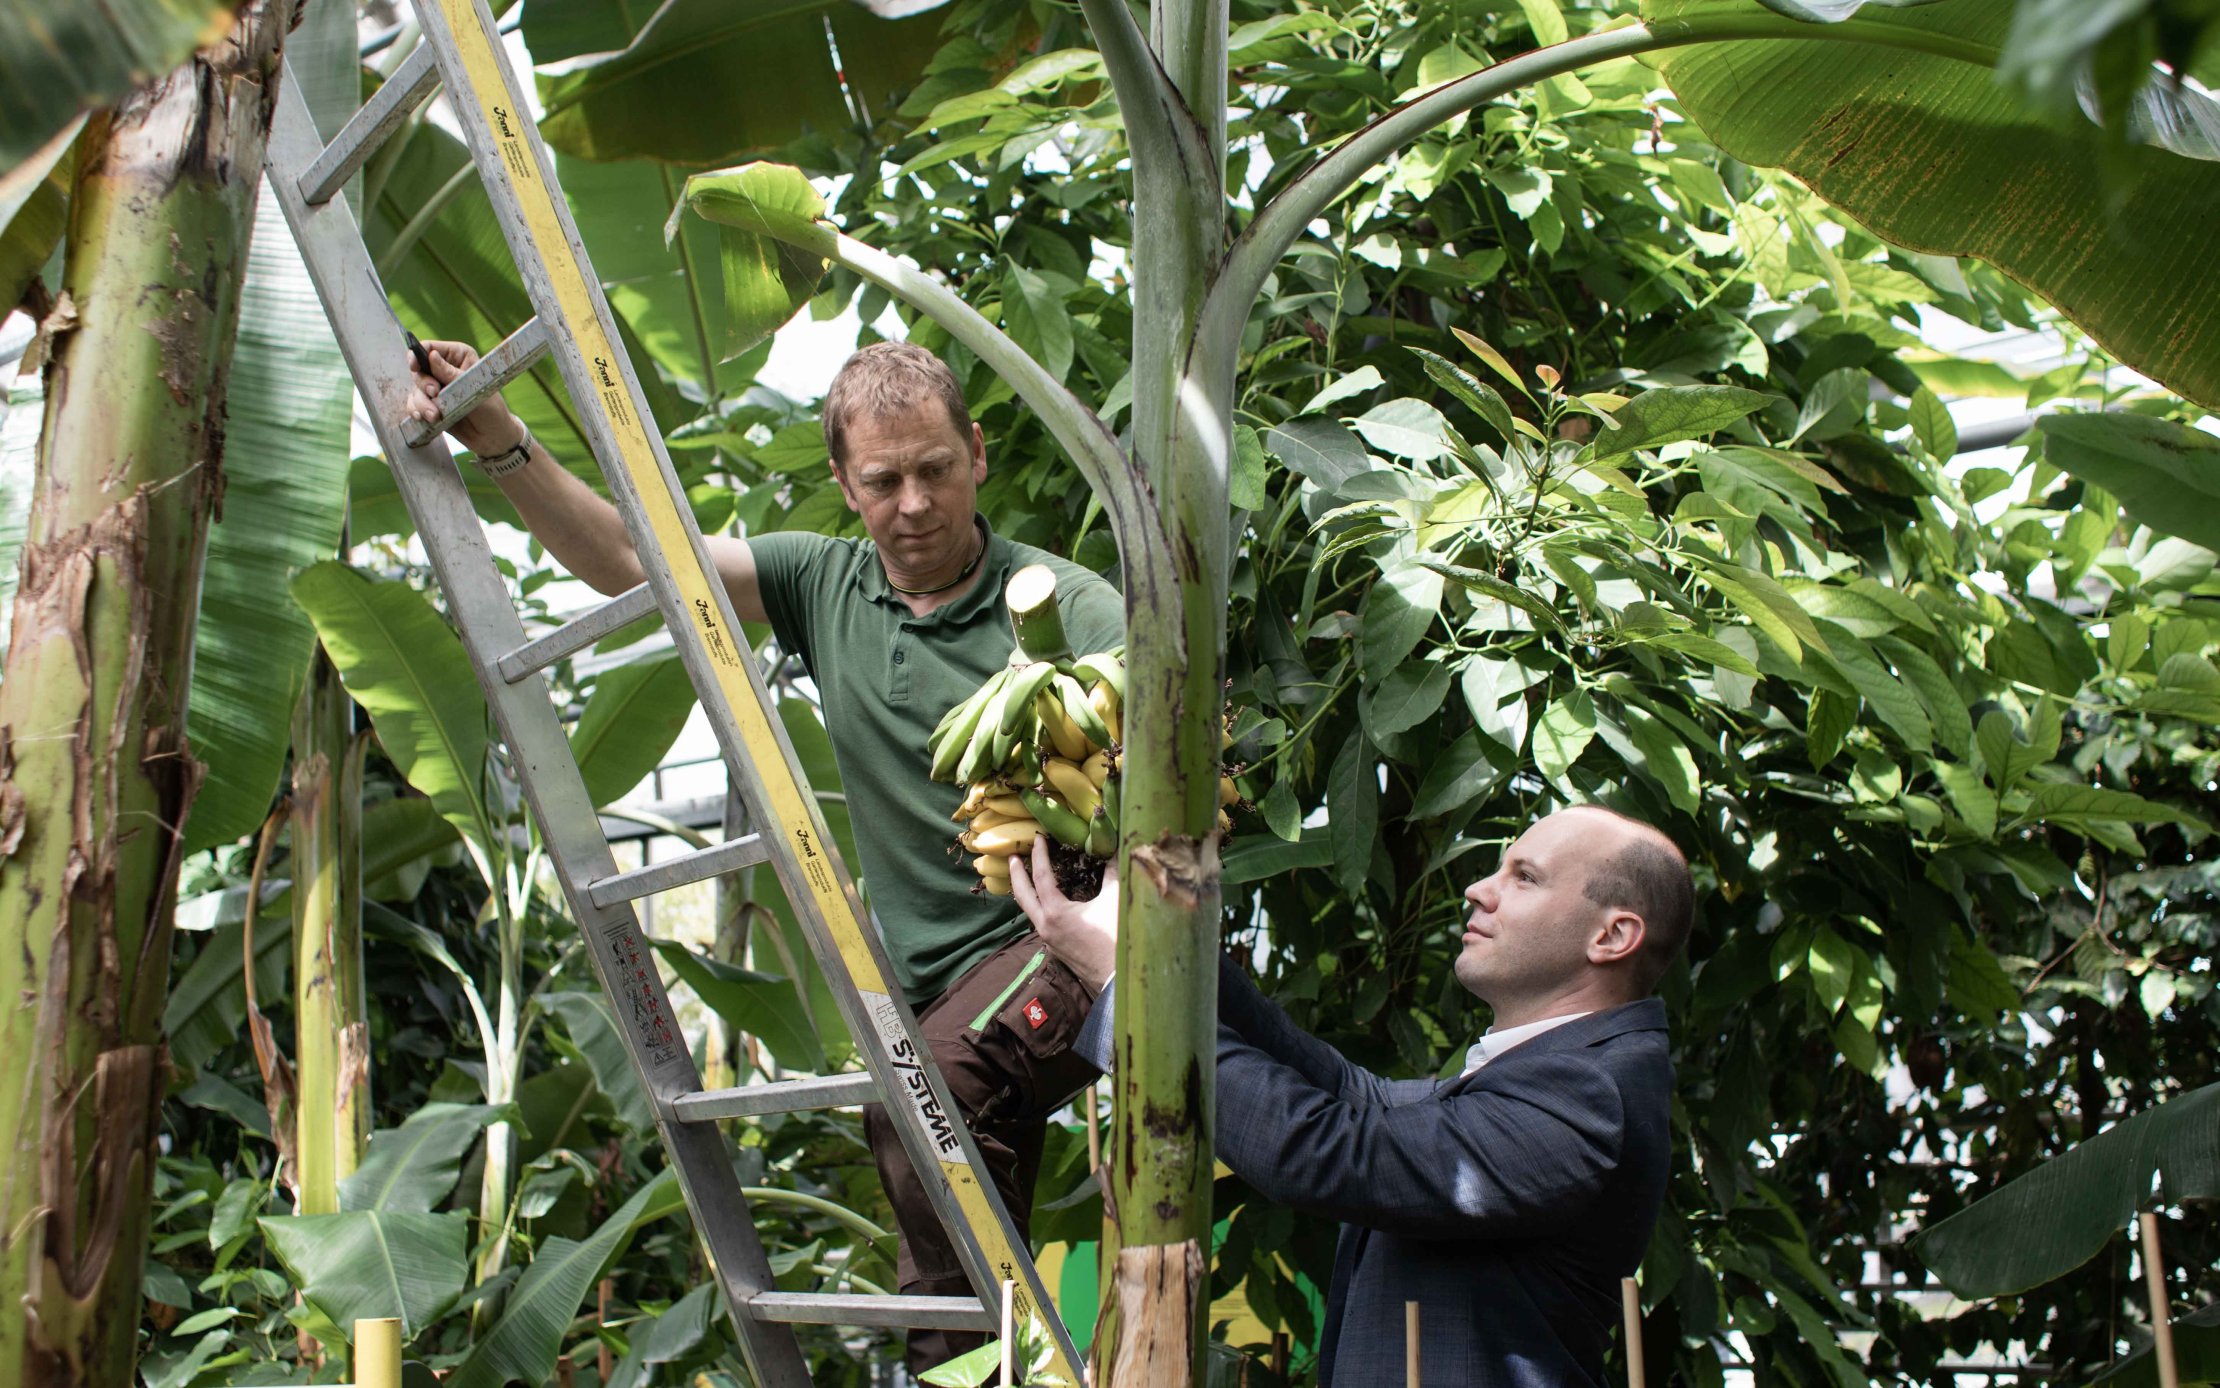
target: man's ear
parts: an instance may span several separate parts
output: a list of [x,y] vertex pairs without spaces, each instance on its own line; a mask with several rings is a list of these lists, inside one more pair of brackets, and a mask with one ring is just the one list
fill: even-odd
[[843,467],[836,458],[828,457],[828,466],[845,502],[851,511],[860,515],[862,509]]
[[973,477],[975,486],[984,482],[987,473],[986,456],[982,427],[975,421],[971,427],[971,448]]
[[1609,912],[1601,925],[1591,937],[1587,952],[1588,962],[1600,966],[1617,964],[1632,958],[1640,951],[1646,938],[1646,924],[1638,913],[1622,908],[1616,908]]

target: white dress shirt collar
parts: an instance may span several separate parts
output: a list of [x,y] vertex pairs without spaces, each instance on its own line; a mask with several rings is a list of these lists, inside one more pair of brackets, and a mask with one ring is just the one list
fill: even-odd
[[1502,1029],[1491,1028],[1468,1049],[1466,1066],[1459,1077],[1468,1076],[1517,1046],[1556,1027],[1590,1015],[1589,1010],[1551,1017],[1514,1027]]

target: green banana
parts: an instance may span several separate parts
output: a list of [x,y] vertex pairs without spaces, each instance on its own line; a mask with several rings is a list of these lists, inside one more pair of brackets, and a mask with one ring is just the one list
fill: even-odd
[[1046,831],[1068,847],[1085,849],[1089,836],[1089,824],[1055,799],[1036,790],[1028,789],[1020,792],[1019,797]]
[[1084,656],[1075,661],[1070,672],[1084,686],[1089,688],[1098,683],[1109,683],[1122,704],[1126,693],[1126,668],[1119,647],[1116,652],[1106,651]]
[[1055,680],[1057,696],[1065,712],[1074,722],[1083,736],[1099,748],[1108,748],[1114,743],[1110,731],[1090,702],[1084,689],[1075,677],[1058,675]]
[[955,775],[968,759],[968,751],[989,699],[1000,689],[999,678],[992,680],[970,699],[958,706],[957,717],[940,733],[937,747],[933,747],[929,777],[934,780],[958,779],[968,781],[976,778],[969,775]]
[[1030,741],[1021,741],[1016,752],[1015,764],[1006,774],[1005,779],[1015,786],[1021,788],[1039,787],[1043,777],[1042,762],[1036,749]]
[[1114,836],[1120,824],[1122,800],[1122,779],[1120,775],[1114,774],[1107,778],[1101,789],[1102,795],[1102,809],[1108,818]]
[[1035,697],[1042,686],[1055,676],[1058,667],[1053,663],[1044,661],[1031,663],[1013,675],[1010,682],[1011,692],[1005,704],[999,727],[1004,734],[1017,734],[1023,726],[1026,715],[1031,712]]
[[1116,856],[1118,831],[1104,808],[1099,806],[1087,826],[1086,850],[1091,856],[1108,859]]
[[975,781],[993,765],[988,760],[1000,718],[1003,701],[1008,691],[1010,671],[1005,670],[998,673],[982,688],[977,719],[968,720],[971,726],[961,758],[957,765],[957,776],[960,781]]

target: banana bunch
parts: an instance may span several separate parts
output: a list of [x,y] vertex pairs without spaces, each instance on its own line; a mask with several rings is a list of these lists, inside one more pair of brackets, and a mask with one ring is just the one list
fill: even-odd
[[[1008,664],[944,716],[926,743],[931,779],[964,785],[966,795],[952,817],[963,824],[957,840],[980,880],[978,889],[996,896],[1010,896],[1010,860],[1047,834],[1067,895],[1090,896],[1105,861],[1115,856],[1119,835],[1122,710],[1127,685],[1123,646],[1075,658],[1066,640],[1056,602],[1054,573],[1044,566],[1029,566],[1012,575],[1004,596],[1018,644]],[[1219,829],[1231,828],[1227,810],[1240,799],[1230,775],[1220,781]]]
[[1034,839],[1044,832],[1057,844],[1091,858],[1108,859],[1116,853],[1119,804],[1117,755],[1122,743],[1123,648],[1063,661],[1014,660],[947,716],[928,745],[933,779],[958,781],[967,791],[953,818],[965,823],[959,839],[988,894],[1009,896],[1010,857],[1031,851]]

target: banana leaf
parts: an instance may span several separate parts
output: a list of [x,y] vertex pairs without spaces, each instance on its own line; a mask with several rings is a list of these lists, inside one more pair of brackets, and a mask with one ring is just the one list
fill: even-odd
[[[1853,18],[1866,34],[1950,42],[1962,57],[1838,37],[1816,22],[1813,39],[1701,43],[1649,57],[1696,125],[1717,147],[1749,164],[1786,169],[1815,192],[1890,243],[1925,253],[1979,256],[2055,305],[2123,362],[2207,407],[2220,404],[2220,261],[2203,250],[2220,218],[2220,167],[2211,148],[2220,113],[2193,89],[2160,82],[2146,89],[2132,132],[2102,129],[2075,110],[2037,106],[2000,86],[1992,70],[2013,22],[2013,0],[1945,0],[1909,8],[1841,3],[1807,9],[1827,19]],[[1682,19],[1767,16],[1773,8],[1757,0],[1644,0],[1641,13],[1655,30]]]
[[2220,1197],[2220,1083],[2185,1093],[2096,1135],[1945,1219],[1917,1237],[1912,1249],[1958,1295],[1970,1300],[2016,1293],[2060,1277],[2094,1257],[2151,1199],[2155,1184],[2162,1203]]
[[340,1183],[342,1210],[374,1210],[430,1213],[438,1209],[458,1180],[464,1157],[490,1122],[515,1115],[512,1109],[489,1105],[463,1105],[434,1102],[412,1113],[399,1127],[373,1132],[360,1166]]
[[485,701],[460,639],[420,593],[400,581],[377,582],[334,560],[304,570],[293,582],[293,595],[310,617],[348,692],[369,712],[380,743],[403,775],[478,852],[482,869],[490,873],[496,827],[482,790],[489,741]]
[[[666,0],[651,11],[590,0],[543,0],[526,8],[523,34],[537,62],[557,65],[559,73],[541,78],[542,132],[552,146],[566,154],[602,161],[639,158],[693,166],[720,164],[777,148],[804,134],[834,134],[890,115],[900,94],[915,83],[938,46],[940,16],[916,13],[927,6],[890,0],[762,0],[743,6],[720,0]],[[884,20],[872,11],[915,16]],[[828,24],[838,55],[827,42]]]
[[465,1285],[467,1213],[440,1214],[357,1209],[327,1216],[264,1216],[259,1222],[266,1239],[292,1275],[304,1299],[334,1323],[350,1329],[357,1319],[399,1317],[404,1343],[425,1328],[459,1297]]
[[201,45],[222,37],[232,18],[223,0],[110,0],[96,5],[80,0],[12,0],[0,9],[0,169],[12,168],[46,143],[85,110],[109,104],[129,91],[177,66]]
[[510,1294],[500,1318],[445,1381],[446,1388],[500,1388],[512,1380],[542,1384],[553,1380],[556,1358],[586,1293],[627,1245],[634,1230],[653,1211],[668,1213],[681,1206],[666,1197],[676,1194],[674,1173],[666,1169],[638,1190],[585,1241],[546,1238]]

